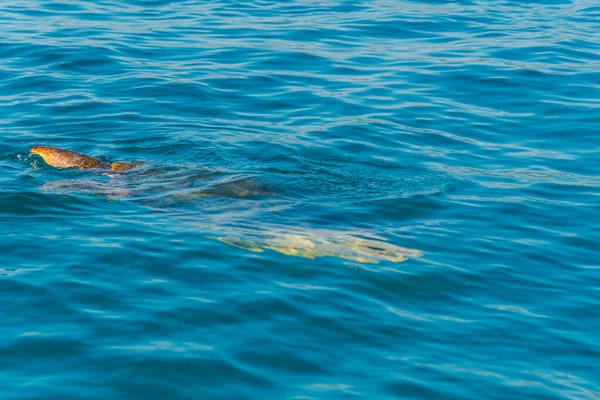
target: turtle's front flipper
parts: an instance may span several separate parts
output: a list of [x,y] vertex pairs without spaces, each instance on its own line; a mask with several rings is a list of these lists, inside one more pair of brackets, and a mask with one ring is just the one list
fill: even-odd
[[423,256],[421,251],[405,248],[381,241],[377,241],[368,239],[364,239],[351,236],[348,236],[343,239],[342,244],[347,247],[352,248],[355,252],[360,254],[378,258],[393,262],[402,262],[408,259],[404,256],[417,257]]
[[264,252],[264,250],[260,248],[261,246],[256,242],[239,238],[233,237],[216,237],[206,236],[207,238],[214,239],[238,248],[249,251],[254,252]]

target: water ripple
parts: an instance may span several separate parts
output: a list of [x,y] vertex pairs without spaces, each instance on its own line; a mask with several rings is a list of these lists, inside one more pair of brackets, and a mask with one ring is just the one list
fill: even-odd
[[[597,372],[598,293],[597,230],[599,167],[600,43],[597,38],[600,9],[594,0],[433,2],[377,0],[371,2],[303,1],[79,0],[52,2],[34,0],[24,4],[5,2],[0,6],[0,101],[3,106],[0,121],[0,291],[4,294],[0,317],[0,397],[4,399],[96,399],[283,398],[521,398],[600,399]],[[77,150],[105,161],[141,161],[144,165],[126,173],[54,169],[27,151],[34,144]]]

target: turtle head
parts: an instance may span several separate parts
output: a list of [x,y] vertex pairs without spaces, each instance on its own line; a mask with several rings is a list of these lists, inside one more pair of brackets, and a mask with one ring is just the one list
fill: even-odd
[[31,153],[41,156],[47,164],[54,167],[61,168],[74,168],[85,169],[104,166],[104,163],[93,157],[89,156],[69,150],[43,146],[34,146],[29,149]]
[[46,163],[53,166],[62,166],[60,160],[61,162],[61,150],[56,148],[43,146],[33,146],[29,149],[31,153],[38,155],[43,158]]
[[55,153],[57,149],[51,148],[52,147],[38,146],[33,146],[30,148],[30,152],[39,155],[43,158],[45,158],[45,156],[49,156],[51,154]]

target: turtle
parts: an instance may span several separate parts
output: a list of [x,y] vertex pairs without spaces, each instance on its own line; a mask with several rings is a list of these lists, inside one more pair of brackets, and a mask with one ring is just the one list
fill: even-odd
[[[333,230],[266,226],[259,229],[227,228],[223,227],[224,236],[205,236],[251,252],[262,252],[266,249],[275,251],[282,254],[310,259],[328,256],[364,263],[377,264],[382,260],[396,263],[406,261],[408,257],[419,257],[423,254],[418,250],[404,248],[387,242],[383,239],[363,232],[357,234]],[[178,179],[180,173],[174,172],[175,179],[171,180],[173,171],[157,169],[150,169],[139,173],[135,182],[148,176],[153,176],[152,181],[135,184],[128,180],[112,181],[108,183],[82,180],[72,181],[55,181],[44,185],[44,189],[57,190],[69,189],[107,196],[113,198],[143,196],[156,191],[167,194],[175,200],[188,201],[207,196],[243,197],[270,194],[248,180],[219,182],[211,187],[202,189],[190,188],[194,181],[210,179],[211,173],[205,173],[189,176],[184,180]],[[102,171],[127,171],[143,166],[142,162],[104,162],[91,156],[69,150],[43,146],[32,146],[29,151],[42,157],[47,164],[57,168],[95,169]],[[107,174],[113,178],[116,174]]]

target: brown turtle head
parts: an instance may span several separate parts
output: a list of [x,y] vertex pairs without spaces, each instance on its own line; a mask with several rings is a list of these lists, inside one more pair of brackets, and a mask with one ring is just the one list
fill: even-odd
[[36,154],[40,155],[43,159],[45,154],[49,154],[56,150],[56,149],[50,147],[40,146],[33,146],[30,148],[30,152]]
[[32,146],[29,151],[42,157],[46,163],[54,167],[61,168],[74,168],[85,169],[104,166],[106,165],[96,158],[79,153],[68,150],[42,146]]

